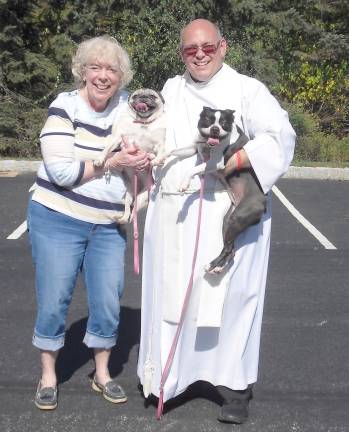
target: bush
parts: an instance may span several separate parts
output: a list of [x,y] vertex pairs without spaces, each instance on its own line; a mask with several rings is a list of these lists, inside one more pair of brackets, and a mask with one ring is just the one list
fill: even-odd
[[1,96],[0,103],[2,108],[0,116],[0,155],[4,157],[33,158],[40,158],[39,135],[45,120],[47,114],[47,110],[31,105],[26,102],[12,99],[7,96]]
[[289,114],[291,123],[297,134],[297,142],[294,159],[295,163],[307,161],[314,162],[328,162],[334,164],[340,164],[349,165],[349,137],[338,138],[335,134],[326,134],[320,130],[320,122],[316,115],[305,112],[300,105],[296,104],[286,103],[285,108]]
[[320,154],[320,161],[331,162],[335,164],[349,164],[349,137],[339,139],[335,135],[331,134],[329,135],[325,135],[319,136]]
[[349,10],[346,1],[324,2],[320,0],[309,2],[290,2],[231,0],[204,0],[195,2],[162,0],[110,0],[103,2],[88,0],[40,0],[36,1],[0,0],[0,152],[3,157],[39,157],[38,137],[45,118],[47,108],[57,93],[71,88],[72,78],[70,70],[72,52],[82,39],[103,34],[114,35],[128,51],[132,59],[135,73],[130,89],[147,86],[160,90],[166,79],[184,71],[178,53],[178,40],[181,27],[193,18],[204,17],[218,22],[230,46],[225,61],[241,72],[255,77],[266,83],[276,96],[290,101],[287,108],[298,136],[295,161],[318,161],[348,164],[349,89],[348,70],[349,66],[348,57],[349,49],[347,19]]

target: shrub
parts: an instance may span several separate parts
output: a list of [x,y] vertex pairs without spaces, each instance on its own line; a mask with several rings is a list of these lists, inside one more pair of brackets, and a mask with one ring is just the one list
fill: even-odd
[[329,162],[335,164],[349,164],[349,137],[338,138],[335,134],[326,134],[321,131],[318,117],[305,111],[300,105],[296,104],[286,103],[285,108],[289,114],[291,123],[297,134],[297,142],[294,159],[295,163],[302,161],[319,162]]
[[6,95],[0,98],[1,109],[0,118],[0,155],[4,157],[36,158],[40,157],[39,139],[39,135],[45,120],[47,110],[32,105],[26,102],[12,99]]

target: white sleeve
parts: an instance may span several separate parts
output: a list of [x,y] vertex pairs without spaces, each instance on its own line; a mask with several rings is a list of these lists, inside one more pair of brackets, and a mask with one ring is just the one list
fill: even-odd
[[250,140],[244,147],[253,168],[264,192],[267,193],[277,181],[288,169],[293,158],[296,135],[289,121],[287,112],[282,109],[275,98],[263,84],[253,79],[249,79],[247,83],[244,83],[243,116],[245,123],[245,127],[249,135]]
[[58,106],[54,103],[49,107],[48,117],[40,136],[41,150],[44,163],[47,174],[51,181],[59,186],[68,187],[76,186],[81,180],[84,170],[85,163],[75,159],[74,147],[75,135],[72,121],[64,108]]
[[161,93],[165,101],[165,110],[168,105],[172,104],[175,99],[176,94],[178,91],[178,86],[180,81],[182,77],[178,75],[174,77],[167,80],[164,85],[162,90]]

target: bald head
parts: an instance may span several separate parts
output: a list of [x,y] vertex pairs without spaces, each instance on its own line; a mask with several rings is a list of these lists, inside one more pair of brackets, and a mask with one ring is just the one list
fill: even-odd
[[185,38],[187,32],[191,32],[199,29],[199,30],[204,32],[208,34],[209,33],[214,33],[217,40],[221,39],[221,33],[219,27],[215,24],[208,20],[204,19],[195,19],[189,23],[181,30],[180,37],[180,46],[182,46],[183,42],[183,38]]
[[208,81],[221,69],[225,55],[227,46],[225,39],[221,35],[219,28],[211,22],[205,19],[196,19],[184,27],[181,32],[180,39],[180,47],[181,57],[188,71],[194,80],[204,82]]

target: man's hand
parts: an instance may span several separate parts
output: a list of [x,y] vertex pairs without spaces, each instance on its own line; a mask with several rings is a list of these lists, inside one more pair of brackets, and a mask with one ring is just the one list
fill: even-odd
[[244,149],[242,149],[237,152],[239,152],[239,156],[238,158],[237,153],[233,154],[228,160],[223,171],[224,176],[227,176],[238,169],[246,168],[250,168],[251,167],[248,156]]

